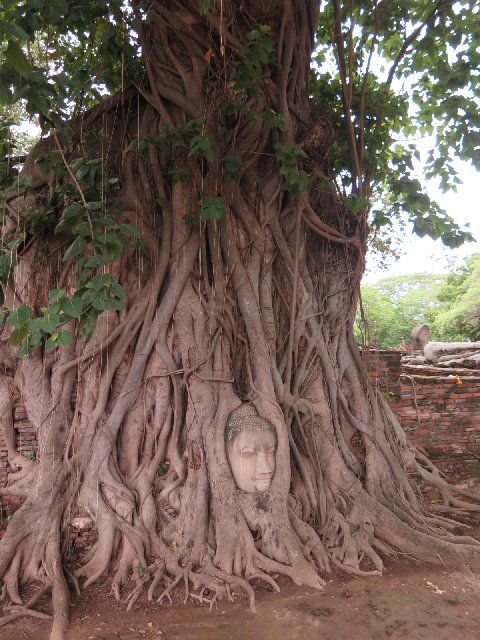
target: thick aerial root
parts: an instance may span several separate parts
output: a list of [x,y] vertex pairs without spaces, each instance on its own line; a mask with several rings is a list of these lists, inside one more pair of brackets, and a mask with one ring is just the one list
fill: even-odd
[[313,559],[319,568],[329,573],[330,567],[328,556],[324,546],[317,534],[309,525],[302,520],[291,510],[289,512],[289,518],[293,528],[303,545],[303,549],[302,550],[306,559]]
[[22,541],[18,548],[17,552],[14,557],[7,573],[4,577],[4,581],[6,589],[6,595],[15,605],[23,605],[23,602],[20,596],[18,587],[19,585],[20,569],[23,557],[23,550],[25,546],[25,541]]
[[[148,599],[151,600],[155,589],[162,580],[167,584],[157,599],[157,604],[167,598],[171,604],[171,592],[183,581],[185,589],[184,604],[191,598],[208,602],[211,610],[216,602],[226,597],[232,602],[231,587],[238,587],[246,591],[249,598],[251,612],[255,612],[255,597],[253,589],[247,580],[237,576],[227,574],[214,566],[211,560],[207,556],[201,571],[193,571],[190,567],[172,566],[172,562],[168,562],[168,571],[174,576],[171,580],[165,573],[165,567],[163,563],[155,572],[148,593]],[[206,589],[214,595],[207,599],[204,595]],[[190,588],[190,582],[193,587],[193,591],[200,591],[199,595],[194,593]]]
[[310,571],[305,570],[308,565],[305,560],[305,565],[299,566],[293,566],[285,565],[264,555],[257,551],[253,557],[254,565],[261,569],[269,574],[278,574],[285,575],[291,579],[297,585],[306,585],[319,590],[323,590],[327,583],[315,572],[312,566],[310,566]]
[[31,609],[37,604],[41,598],[52,590],[52,585],[50,584],[42,588],[39,592],[38,592],[25,604],[17,605],[19,604],[8,605],[4,606],[3,611],[8,613],[1,618],[0,619],[0,627],[20,617],[28,616],[46,620],[51,619],[51,615]]
[[[262,563],[268,565],[268,570],[286,574],[299,579],[293,567],[286,567],[281,564],[267,558],[260,553],[255,551],[249,564],[249,570],[245,577],[229,574],[215,567],[210,557],[206,556],[198,570],[193,570],[191,565],[181,566],[176,558],[174,553],[169,550],[165,557],[152,564],[138,575],[138,568],[131,564],[129,568],[130,576],[135,576],[135,586],[125,599],[128,612],[148,585],[147,598],[150,603],[153,599],[159,587],[163,587],[155,602],[160,603],[166,600],[172,603],[172,592],[183,583],[185,591],[184,604],[189,598],[209,604],[210,610],[223,598],[233,602],[232,588],[244,590],[248,597],[250,610],[255,613],[255,592],[250,582],[254,580],[260,580],[266,583],[276,591],[280,591],[277,582],[261,568]],[[121,571],[123,576],[127,568],[118,567],[117,572]],[[117,581],[116,588],[119,596],[119,585]],[[208,596],[204,593],[208,590]]]
[[[443,505],[431,505],[434,510],[446,513],[467,513],[480,512],[480,505],[478,504],[479,496],[471,492],[452,486],[441,476],[439,471],[424,454],[415,449],[415,453],[411,455],[412,463],[416,471],[425,482],[438,490],[442,499]],[[460,495],[474,501],[470,502],[456,498],[454,494]],[[414,455],[416,460],[413,462]]]
[[[323,533],[331,562],[337,567],[350,574],[366,576],[375,575],[381,575],[383,568],[383,562],[373,548],[376,540],[373,526],[370,521],[362,521],[354,510],[350,515],[352,522],[337,511],[331,518]],[[375,570],[364,569],[360,566],[365,559],[374,566]]]

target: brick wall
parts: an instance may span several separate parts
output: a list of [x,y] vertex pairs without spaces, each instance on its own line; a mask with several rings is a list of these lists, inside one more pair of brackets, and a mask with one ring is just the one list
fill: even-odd
[[464,369],[453,371],[440,368],[401,365],[401,351],[369,351],[363,354],[371,378],[374,384],[387,399],[402,426],[415,444],[425,450],[430,458],[453,482],[473,484],[480,484],[480,372]]
[[429,456],[439,468],[446,472],[452,481],[463,482],[480,483],[480,376],[461,377],[458,381],[455,377],[418,375],[404,375],[400,378],[402,405],[394,410],[400,423],[414,442],[424,448]]
[[373,350],[363,350],[362,355],[371,379],[375,387],[380,390],[389,401],[391,408],[395,409],[399,407],[401,402],[401,391],[400,378],[402,370],[401,358],[403,354],[399,351]]
[[[35,456],[38,446],[36,435],[31,425],[29,424],[25,408],[18,404],[15,409],[14,421],[16,438],[16,445],[18,450],[25,456]],[[11,496],[0,496],[0,537],[2,536],[10,517],[23,501],[22,498]],[[7,484],[8,473],[12,471],[8,463],[8,459],[7,450],[3,436],[0,428],[0,486],[4,488]]]

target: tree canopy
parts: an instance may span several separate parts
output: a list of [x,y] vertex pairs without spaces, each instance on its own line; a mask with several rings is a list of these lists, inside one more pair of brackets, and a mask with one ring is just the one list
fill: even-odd
[[439,304],[431,315],[431,321],[432,327],[439,339],[445,341],[458,341],[469,340],[478,341],[480,337],[480,254],[476,253],[466,259],[464,264],[452,272],[440,288],[437,295]]
[[[383,2],[341,3],[337,1],[321,3],[309,90],[314,111],[330,118],[337,136],[329,155],[334,174],[325,177],[324,188],[338,188],[356,214],[372,206],[371,225],[377,231],[400,216],[411,221],[417,234],[440,238],[450,247],[470,238],[427,196],[414,170],[414,159],[419,157],[415,139],[428,136],[432,145],[424,169],[426,178],[439,179],[442,189],[454,189],[459,180],[452,160],[456,157],[478,166],[480,154],[479,79],[479,24],[477,3],[421,0],[413,6],[399,2],[387,8]],[[155,15],[155,4],[56,0],[31,0],[22,2],[4,1],[0,17],[0,35],[3,45],[0,50],[0,101],[5,116],[1,125],[4,186],[9,183],[6,168],[14,141],[11,134],[12,106],[21,102],[22,112],[39,123],[44,133],[81,113],[107,95],[112,95],[132,84],[140,87],[146,83],[148,74],[141,61],[141,28]],[[244,64],[237,66],[240,83],[260,77],[269,52],[260,31],[242,53]],[[215,5],[214,0],[203,0],[200,13],[208,16]]]

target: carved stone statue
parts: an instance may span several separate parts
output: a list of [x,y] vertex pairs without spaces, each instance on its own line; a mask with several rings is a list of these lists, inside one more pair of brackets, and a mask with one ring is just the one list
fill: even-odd
[[225,430],[225,443],[227,458],[237,487],[246,493],[263,492],[269,490],[275,471],[275,456],[277,442],[275,428],[270,422],[260,416],[254,407],[248,404],[244,404],[230,413]]
[[421,325],[417,325],[411,332],[412,346],[413,351],[419,351],[423,350],[426,345],[429,341],[429,326],[425,324]]

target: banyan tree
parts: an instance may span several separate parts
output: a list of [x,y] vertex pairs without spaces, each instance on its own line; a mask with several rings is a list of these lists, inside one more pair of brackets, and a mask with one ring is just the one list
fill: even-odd
[[[449,485],[428,460],[410,444],[387,404],[371,385],[352,330],[369,237],[369,212],[380,187],[379,168],[387,152],[392,78],[415,48],[419,53],[431,33],[450,33],[459,18],[450,3],[420,3],[419,14],[408,18],[408,8],[380,3],[320,3],[307,0],[150,0],[132,3],[29,0],[5,5],[2,77],[8,102],[22,101],[29,113],[36,113],[45,133],[23,163],[9,159],[10,184],[4,188],[1,267],[3,305],[0,344],[0,416],[12,473],[0,494],[24,497],[0,543],[0,572],[3,601],[11,605],[6,616],[27,615],[37,599],[24,604],[21,585],[36,582],[42,595],[51,590],[53,606],[52,640],[65,638],[70,596],[108,575],[114,596],[130,607],[140,598],[163,600],[178,586],[200,597],[208,588],[210,601],[244,589],[254,610],[254,586],[263,581],[277,589],[274,574],[287,574],[295,583],[321,588],[332,566],[356,575],[376,575],[396,552],[450,565],[480,564],[480,543],[459,533],[454,518],[479,509],[476,496]],[[36,459],[28,459],[16,450],[12,410],[19,401],[39,439]],[[66,554],[72,520],[89,517],[93,544],[73,568]],[[390,52],[388,77],[374,81],[375,48],[389,39],[395,27],[403,37]],[[335,51],[338,75],[324,69],[318,51],[324,41]],[[456,239],[462,235],[446,218],[437,234]],[[431,503],[423,495],[418,483],[435,487],[439,499]],[[310,71],[313,51],[320,66]]]

